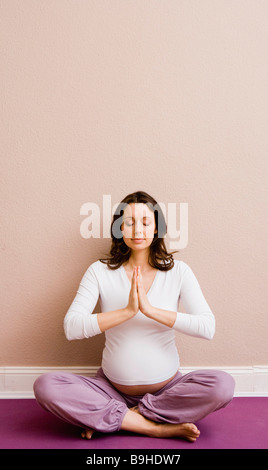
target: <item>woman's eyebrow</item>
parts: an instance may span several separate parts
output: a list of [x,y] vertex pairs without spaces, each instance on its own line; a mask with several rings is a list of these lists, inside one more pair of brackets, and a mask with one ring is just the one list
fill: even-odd
[[[135,218],[131,216],[128,216],[123,219],[125,220],[129,218],[134,219],[135,219]],[[152,219],[152,217],[148,216],[143,216],[143,219],[146,218]]]

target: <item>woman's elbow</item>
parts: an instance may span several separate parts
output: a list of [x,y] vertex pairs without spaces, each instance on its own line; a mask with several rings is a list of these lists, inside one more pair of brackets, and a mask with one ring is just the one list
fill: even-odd
[[208,340],[212,340],[214,336],[215,332],[216,331],[208,331],[204,338]]
[[68,341],[74,340],[75,339],[71,333],[68,323],[69,322],[64,321],[64,330],[65,336]]
[[215,334],[216,324],[214,315],[213,317],[211,317],[206,329],[205,339],[210,340],[212,340]]
[[76,319],[68,319],[64,320],[64,332],[66,337],[68,341],[83,339],[86,339],[95,336],[96,333],[94,332],[93,328],[87,328],[86,330],[84,323],[80,321],[78,322],[74,320]]
[[66,317],[64,320],[64,324],[63,325],[65,336],[68,341],[71,341],[76,339],[80,339],[80,335],[79,335],[77,330],[77,326],[74,322],[74,319]]

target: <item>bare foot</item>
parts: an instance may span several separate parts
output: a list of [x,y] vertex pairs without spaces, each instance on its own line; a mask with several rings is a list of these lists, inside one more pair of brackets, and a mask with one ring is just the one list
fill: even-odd
[[191,442],[195,442],[198,437],[199,437],[200,433],[200,432],[196,426],[192,423],[171,424],[167,423],[159,423],[158,431],[157,429],[156,432],[158,436],[156,437],[174,437],[183,438]]
[[[178,424],[162,423],[155,423],[155,427],[152,436],[161,438],[174,437],[183,438],[191,442],[195,442],[199,436],[200,432],[196,426],[192,423],[182,423]],[[129,409],[141,415],[139,411],[138,406],[135,406]]]
[[83,432],[82,430],[81,437],[87,439],[91,439],[92,435],[93,435],[94,431],[93,429],[85,429]]

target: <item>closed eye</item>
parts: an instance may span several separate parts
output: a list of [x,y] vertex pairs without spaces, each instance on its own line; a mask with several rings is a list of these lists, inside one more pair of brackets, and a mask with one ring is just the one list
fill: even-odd
[[[135,224],[131,223],[126,223],[126,226],[132,226]],[[148,226],[152,223],[148,222],[150,223],[143,223],[144,226]]]

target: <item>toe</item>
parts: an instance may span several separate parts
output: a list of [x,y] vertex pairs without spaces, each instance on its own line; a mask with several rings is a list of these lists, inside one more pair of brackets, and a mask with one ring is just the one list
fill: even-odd
[[193,424],[192,425],[192,430],[195,435],[199,436],[200,434],[200,432],[198,428]]
[[93,434],[94,430],[90,429],[88,429],[87,431],[86,429],[85,436],[87,439],[91,439],[91,438]]

